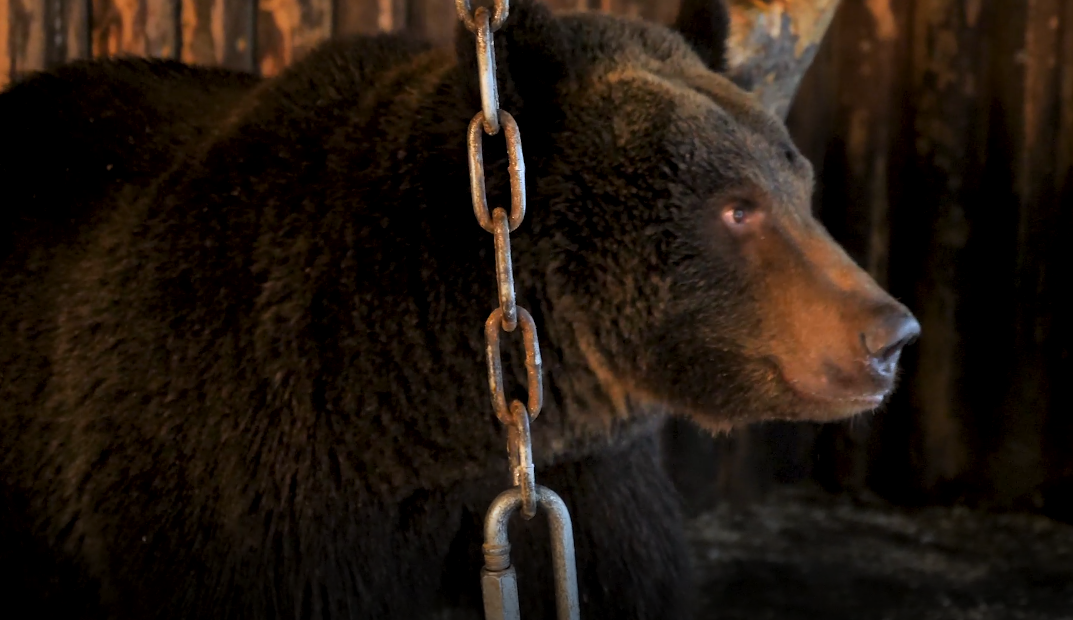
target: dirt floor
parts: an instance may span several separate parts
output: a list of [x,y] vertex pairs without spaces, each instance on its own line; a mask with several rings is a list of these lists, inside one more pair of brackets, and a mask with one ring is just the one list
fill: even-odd
[[790,489],[776,491],[758,503],[734,507],[726,505],[693,520],[690,532],[697,551],[696,563],[704,582],[703,618],[729,620],[1073,620],[1073,526],[1029,516],[984,514],[961,509],[932,509],[910,512]]

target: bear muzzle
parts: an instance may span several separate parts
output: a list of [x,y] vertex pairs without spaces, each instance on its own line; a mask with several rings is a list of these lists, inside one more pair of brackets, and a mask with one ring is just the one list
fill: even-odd
[[[920,326],[917,320],[904,306],[891,299],[873,312],[863,313],[859,328],[849,324],[819,326],[811,339],[811,354],[795,355],[780,365],[784,379],[798,398],[809,404],[815,419],[834,419],[875,409],[881,405],[894,389],[898,365],[903,349],[920,335]],[[839,327],[846,332],[853,333],[857,337],[828,338],[822,345],[824,326],[830,329]]]
[[841,247],[817,224],[801,226],[790,218],[782,218],[771,230],[759,251],[764,256],[765,312],[770,335],[768,346],[785,382],[802,404],[808,418],[826,420],[852,415],[877,408],[893,391],[902,350],[921,334],[920,324],[909,309],[895,299],[849,257]]

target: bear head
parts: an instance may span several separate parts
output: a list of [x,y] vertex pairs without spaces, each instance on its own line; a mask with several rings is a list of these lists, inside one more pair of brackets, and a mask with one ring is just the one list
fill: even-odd
[[[507,21],[495,36],[501,107],[517,116],[527,159],[530,210],[527,255],[514,264],[538,264],[543,272],[530,275],[544,281],[549,328],[558,343],[569,340],[585,360],[601,389],[621,408],[637,402],[657,403],[714,431],[761,419],[833,420],[878,408],[893,390],[900,352],[920,331],[916,319],[848,256],[812,214],[813,169],[795,146],[783,123],[724,75],[728,14],[722,2],[685,2],[674,29],[636,20],[593,13],[555,15],[536,2],[514,1]],[[475,111],[479,106],[473,36],[461,29],[456,48],[462,68],[475,77],[465,88]]]

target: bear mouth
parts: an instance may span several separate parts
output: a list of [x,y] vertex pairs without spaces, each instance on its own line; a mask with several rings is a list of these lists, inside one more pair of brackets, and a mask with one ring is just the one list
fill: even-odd
[[810,410],[820,413],[821,419],[836,419],[873,411],[882,406],[891,392],[890,390],[866,394],[839,395],[821,394],[804,390],[787,382],[795,397],[799,400],[807,404]]
[[881,407],[893,392],[895,385],[894,374],[884,376],[873,372],[867,367],[860,370],[848,371],[844,368],[828,363],[823,364],[809,375],[790,378],[792,374],[773,356],[770,361],[775,367],[775,375],[804,417],[822,421],[838,419],[876,410]]
[[893,384],[878,386],[873,390],[842,390],[826,392],[811,390],[800,382],[789,379],[780,366],[778,376],[793,400],[804,406],[807,417],[823,421],[842,418],[876,410],[883,405],[893,391]]

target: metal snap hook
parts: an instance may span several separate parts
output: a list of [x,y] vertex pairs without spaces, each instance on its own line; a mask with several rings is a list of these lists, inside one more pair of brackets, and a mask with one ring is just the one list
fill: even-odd
[[[516,487],[503,492],[491,504],[485,520],[485,542],[483,546],[485,562],[481,578],[486,620],[520,620],[516,572],[511,564],[508,526],[510,518],[522,505],[522,491]],[[536,485],[537,504],[547,515],[551,532],[557,616],[558,620],[580,620],[580,613],[571,519],[564,503],[558,495],[546,487]]]

